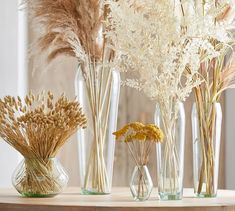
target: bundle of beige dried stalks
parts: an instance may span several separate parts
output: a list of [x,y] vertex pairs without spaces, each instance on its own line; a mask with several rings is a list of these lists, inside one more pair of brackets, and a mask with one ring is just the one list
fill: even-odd
[[[23,100],[19,97],[6,96],[4,99],[0,99],[0,136],[10,145],[25,157],[25,176],[21,178],[18,183],[17,190],[22,190],[26,193],[30,190],[31,193],[38,194],[45,194],[58,192],[60,189],[59,185],[51,172],[52,170],[52,162],[51,158],[54,158],[61,147],[65,144],[69,137],[73,134],[80,128],[86,128],[86,118],[82,111],[80,105],[76,100],[70,101],[62,94],[57,101],[55,101],[52,93],[48,92],[47,96],[44,92],[35,96],[31,93]],[[44,178],[41,181],[37,178]]]
[[50,47],[48,54],[48,61],[50,62],[59,55],[63,54],[72,56],[77,58],[81,63],[88,59],[92,61],[101,61],[104,54],[104,49],[105,39],[103,33],[104,29],[103,22],[108,11],[102,0],[52,0],[25,0],[24,3],[28,7],[34,21],[35,26],[39,26],[42,31],[41,37],[36,41],[36,47],[43,51],[48,51],[49,47]]

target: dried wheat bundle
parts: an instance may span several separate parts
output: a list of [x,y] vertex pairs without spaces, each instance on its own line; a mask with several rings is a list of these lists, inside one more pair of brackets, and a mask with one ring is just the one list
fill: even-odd
[[48,92],[47,96],[43,93],[39,94],[35,96],[32,94],[27,95],[23,101],[20,97],[16,97],[6,96],[5,98],[0,100],[0,136],[10,145],[25,157],[25,169],[24,176],[17,178],[19,184],[16,184],[16,188],[19,192],[37,194],[44,195],[42,194],[57,193],[61,189],[60,185],[57,181],[52,172],[53,170],[53,162],[50,158],[54,158],[61,147],[65,144],[69,137],[73,134],[80,128],[86,128],[86,119],[79,104],[76,100],[70,101],[63,95],[56,101],[54,101],[52,93]]
[[24,4],[27,5],[36,25],[42,29],[42,34],[37,43],[36,47],[39,47],[41,51],[46,51],[50,47],[51,49],[48,55],[48,60],[49,62],[59,55],[62,54],[73,56],[77,58],[80,62],[89,59],[92,61],[96,60],[101,61],[103,56],[105,40],[103,33],[104,29],[103,22],[107,12],[107,9],[101,0],[52,0],[25,0]]

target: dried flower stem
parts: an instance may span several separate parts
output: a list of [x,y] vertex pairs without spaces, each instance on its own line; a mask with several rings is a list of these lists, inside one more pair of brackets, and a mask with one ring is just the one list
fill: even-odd
[[112,78],[112,71],[107,68],[104,63],[88,62],[84,68],[88,69],[88,73],[85,78],[86,90],[88,97],[89,104],[91,112],[92,122],[92,129],[94,134],[92,146],[90,152],[85,178],[84,185],[84,190],[89,190],[90,186],[89,182],[92,181],[91,188],[96,191],[100,193],[105,193],[109,190],[110,186],[107,173],[105,160],[104,156],[107,139],[107,134],[109,117],[110,113],[111,97],[113,83]]
[[[215,163],[214,158],[214,138],[216,118],[216,109],[213,103],[219,102],[222,94],[224,90],[234,87],[235,67],[234,69],[234,55],[231,51],[232,48],[228,47],[224,53],[220,56],[207,62],[202,63],[200,69],[200,74],[204,77],[205,83],[202,84],[194,89],[196,106],[198,114],[198,120],[200,131],[200,139],[202,154],[202,160],[201,164],[199,181],[197,189],[197,194],[203,193],[203,183],[206,188],[205,194],[212,197],[215,192],[214,187],[214,168]],[[225,60],[228,60],[226,65]],[[216,43],[213,44],[216,45]]]
[[162,175],[163,181],[161,189],[163,190],[167,190],[172,194],[178,194],[179,190],[178,184],[179,176],[179,157],[177,148],[176,144],[177,144],[176,128],[176,124],[178,120],[178,110],[173,99],[171,101],[166,104],[165,103],[159,104],[159,107],[161,111],[161,121],[163,126],[163,130],[165,134],[165,139],[164,143],[165,145],[162,159],[164,160],[164,165],[162,171]]

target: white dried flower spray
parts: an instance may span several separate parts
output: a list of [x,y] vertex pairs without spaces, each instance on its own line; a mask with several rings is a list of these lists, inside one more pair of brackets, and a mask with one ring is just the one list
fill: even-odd
[[232,17],[227,17],[230,3],[228,0],[163,0],[117,0],[119,1],[106,0],[110,10],[108,26],[111,30],[107,33],[107,37],[112,41],[110,47],[115,51],[116,55],[114,63],[120,71],[129,72],[136,72],[135,77],[131,77],[124,81],[124,84],[142,91],[159,105],[161,112],[161,120],[162,126],[165,136],[165,144],[162,148],[162,160],[159,181],[159,192],[166,192],[173,195],[181,192],[182,185],[180,181],[182,170],[180,161],[182,158],[178,150],[178,142],[182,139],[177,137],[177,122],[179,107],[179,102],[185,101],[195,87],[199,87],[206,79],[199,71],[201,64],[214,59],[223,54],[230,44],[231,38],[230,31],[233,26],[231,21]]
[[[106,0],[106,4],[109,5],[110,10],[108,26],[112,29],[106,34],[112,41],[111,48],[116,51],[115,65],[121,71],[133,71],[138,73],[138,77],[127,79],[124,84],[143,91],[149,97],[160,104],[175,103],[186,100],[193,88],[199,85],[203,81],[198,74],[198,70],[202,61],[218,57],[223,52],[224,48],[230,40],[230,35],[228,30],[231,26],[231,21],[223,21],[215,24],[215,19],[230,1],[226,0],[219,1],[219,7],[215,5],[214,1],[173,0],[169,1],[161,0],[120,0],[118,1]],[[215,40],[222,44],[220,48],[215,48],[211,43],[211,39]]]

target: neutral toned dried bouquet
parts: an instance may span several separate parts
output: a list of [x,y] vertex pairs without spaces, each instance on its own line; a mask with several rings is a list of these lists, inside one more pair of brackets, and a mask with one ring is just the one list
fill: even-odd
[[26,193],[45,195],[52,193],[58,193],[61,189],[60,185],[57,181],[57,178],[53,176],[52,169],[53,162],[51,159],[55,157],[61,147],[65,144],[69,137],[73,134],[80,128],[86,128],[86,119],[79,104],[76,100],[70,102],[63,94],[59,99],[55,101],[52,93],[48,92],[47,96],[43,93],[34,96],[32,93],[26,96],[24,100],[19,97],[6,96],[5,98],[0,100],[0,135],[5,141],[19,152],[25,159],[25,168],[24,177],[19,178],[18,184],[16,184],[16,189],[23,194],[28,194]]
[[[91,154],[85,178],[84,190],[90,188],[88,182],[92,177],[92,189],[102,193],[106,192],[107,187],[111,187],[108,183],[107,175],[104,158],[104,150],[107,139],[108,124],[109,118],[113,82],[112,77],[112,70],[109,68],[115,53],[108,47],[109,41],[105,35],[105,31],[110,30],[104,23],[107,18],[109,10],[107,5],[104,5],[104,0],[35,0],[25,0],[25,3],[28,7],[35,24],[40,30],[41,36],[32,48],[32,52],[36,52],[38,48],[42,52],[46,53],[48,62],[50,62],[59,55],[67,55],[75,57],[79,63],[79,73],[82,72],[79,76],[84,77],[85,85],[84,91],[88,96],[86,104],[91,115],[88,119],[88,125],[91,130],[90,134],[94,134],[93,141],[93,146],[89,153]],[[78,95],[80,90],[76,90]]]
[[210,28],[218,28],[218,34],[221,38],[221,39],[211,36],[209,38],[212,46],[217,49],[222,49],[217,57],[204,61],[200,65],[199,72],[204,81],[201,85],[194,88],[196,106],[198,117],[199,136],[201,147],[201,152],[202,158],[199,169],[199,180],[195,188],[196,195],[204,195],[210,197],[216,195],[216,189],[217,185],[214,179],[216,178],[215,171],[215,141],[216,125],[216,120],[217,116],[215,103],[220,102],[221,94],[227,89],[235,87],[235,66],[234,47],[235,42],[234,31],[235,27],[234,23],[235,17],[235,6],[234,1],[212,1],[211,3],[207,2],[199,7],[198,8],[198,13],[201,13],[202,18],[205,18],[212,13],[210,25]]
[[136,78],[128,78],[124,83],[139,90],[141,90],[148,96],[157,102],[171,104],[176,101],[184,101],[191,92],[193,87],[198,86],[202,81],[198,73],[201,62],[207,61],[220,55],[225,49],[225,45],[215,46],[211,43],[211,39],[217,40],[221,43],[228,43],[230,40],[230,34],[228,30],[232,25],[226,22],[219,25],[214,25],[214,15],[218,15],[220,11],[211,6],[209,12],[206,16],[199,13],[198,8],[203,1],[191,1],[179,0],[165,1],[161,0],[156,4],[155,0],[143,1],[129,1],[121,0],[117,2],[116,1],[106,0],[110,8],[108,26],[114,30],[107,31],[107,35],[112,41],[111,47],[117,53],[115,65],[122,71],[132,71],[137,73]]
[[137,122],[132,123],[128,124],[121,129],[113,133],[116,137],[117,142],[118,141],[125,142],[127,145],[130,153],[136,166],[138,169],[139,173],[137,177],[138,184],[137,187],[137,198],[140,199],[145,197],[145,193],[148,188],[147,186],[146,179],[144,174],[143,169],[148,164],[149,158],[151,151],[156,143],[160,143],[163,141],[164,135],[160,128],[159,128],[155,125],[151,124],[147,124],[145,125],[141,123]]
[[[157,1],[153,0],[129,0],[131,1],[121,0],[117,1],[105,0],[110,9],[109,17],[107,24],[112,30],[106,33],[111,41],[110,48],[114,50],[116,54],[114,65],[124,72],[132,72],[132,77],[125,80],[123,83],[144,92],[149,97],[159,104],[161,111],[161,118],[166,140],[165,157],[166,164],[170,169],[170,174],[174,180],[170,183],[174,184],[177,179],[178,166],[175,133],[174,134],[177,116],[178,102],[186,100],[186,99],[195,87],[196,90],[205,79],[199,71],[201,64],[206,64],[218,59],[226,51],[231,47],[230,43],[233,39],[231,32],[234,27],[230,14],[233,9],[234,2],[230,0],[213,0],[209,1],[193,0],[172,0],[168,1],[162,0]],[[214,82],[213,86],[207,85],[212,89],[218,85]],[[170,192],[175,192],[173,185]],[[233,72],[229,77],[233,79]]]
[[36,26],[40,28],[41,37],[37,41],[35,47],[48,53],[48,60],[49,62],[61,54],[72,56],[77,58],[79,62],[96,61],[102,61],[104,54],[105,37],[102,32],[104,31],[103,22],[107,13],[107,9],[100,0],[88,0],[84,1],[76,0],[53,0],[55,1],[47,0],[25,0],[23,4],[27,6]]

